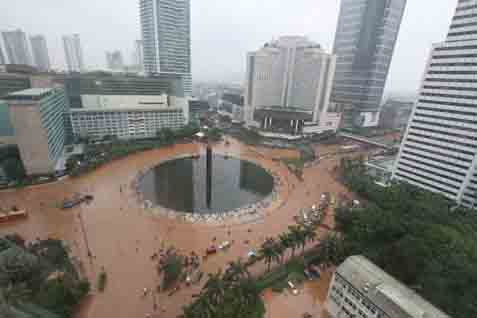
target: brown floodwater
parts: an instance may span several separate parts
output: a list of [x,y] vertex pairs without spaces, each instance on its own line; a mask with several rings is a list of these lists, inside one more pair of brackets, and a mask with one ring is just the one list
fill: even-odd
[[[0,235],[18,233],[29,240],[51,237],[64,240],[70,247],[72,253],[78,260],[79,266],[95,287],[98,273],[103,266],[108,274],[106,290],[102,293],[94,292],[79,310],[78,316],[82,318],[98,318],[111,317],[120,318],[145,317],[148,313],[155,317],[177,317],[183,306],[191,301],[191,296],[200,290],[200,286],[184,288],[172,296],[162,293],[149,294],[143,298],[142,293],[144,287],[153,290],[159,285],[159,277],[156,270],[157,262],[150,259],[152,255],[167,246],[174,246],[184,253],[196,252],[201,256],[213,242],[234,241],[230,249],[207,258],[201,265],[201,270],[207,273],[215,272],[237,257],[245,258],[248,251],[253,247],[257,247],[269,236],[276,236],[286,230],[293,221],[293,216],[302,208],[316,203],[322,192],[329,192],[336,196],[347,190],[333,178],[332,172],[338,158],[331,158],[305,170],[303,182],[296,179],[284,165],[272,159],[282,157],[291,157],[299,155],[295,151],[248,147],[230,139],[230,145],[220,144],[213,147],[217,153],[234,155],[264,167],[280,177],[281,183],[274,188],[278,194],[277,199],[264,211],[262,219],[250,224],[227,223],[222,225],[194,224],[186,223],[162,216],[155,216],[145,209],[133,184],[139,173],[143,173],[165,159],[187,154],[203,153],[204,149],[199,144],[182,144],[145,152],[112,162],[84,176],[51,184],[10,191],[0,191],[0,207],[5,208],[15,205],[22,209],[27,209],[30,214],[27,220],[0,225]],[[59,210],[60,203],[78,193],[94,195],[94,201],[69,210]],[[302,294],[304,298],[317,299],[312,289]],[[330,226],[334,226],[333,213],[328,213],[325,220]],[[262,263],[251,269],[255,273],[260,273],[266,268]],[[327,149],[324,145],[317,150],[325,154]],[[154,302],[158,305],[154,311]]]

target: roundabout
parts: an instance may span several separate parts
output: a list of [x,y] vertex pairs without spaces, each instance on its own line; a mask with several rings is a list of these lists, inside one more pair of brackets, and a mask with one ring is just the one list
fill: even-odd
[[[103,267],[108,273],[108,284],[104,293],[94,293],[79,310],[78,316],[82,318],[111,317],[125,318],[140,317],[153,312],[153,303],[159,304],[161,317],[175,317],[180,314],[183,306],[191,302],[193,295],[200,291],[201,285],[185,288],[171,296],[166,293],[157,293],[147,298],[141,297],[143,289],[155,290],[160,282],[155,264],[150,257],[159,250],[173,246],[183,254],[195,253],[202,255],[213,242],[231,241],[231,247],[202,262],[201,269],[205,274],[216,272],[231,261],[239,258],[246,259],[249,251],[260,246],[266,237],[277,236],[294,223],[294,217],[300,209],[314,205],[322,192],[329,192],[336,195],[347,190],[332,177],[332,170],[340,158],[326,159],[318,166],[306,168],[303,181],[298,180],[280,160],[286,158],[296,158],[298,153],[292,150],[251,147],[232,139],[229,145],[221,143],[214,146],[214,153],[220,161],[227,156],[231,162],[240,165],[244,161],[261,168],[273,179],[272,190],[248,201],[238,202],[231,210],[227,207],[217,209],[218,213],[193,213],[167,208],[161,204],[148,206],[146,195],[141,191],[140,180],[156,167],[176,159],[200,155],[206,151],[202,145],[193,143],[176,145],[139,153],[107,164],[88,174],[57,183],[5,192],[0,192],[0,203],[2,207],[17,206],[28,210],[30,216],[27,220],[0,225],[0,235],[19,233],[27,240],[44,239],[49,237],[61,239],[70,247],[71,253],[76,259],[81,272],[95,285],[99,273]],[[94,200],[69,210],[61,210],[58,203],[76,194],[94,194]],[[256,274],[263,272],[264,265],[260,262],[250,270]],[[252,205],[256,205],[257,214],[239,213]],[[193,219],[197,215],[209,215],[210,219]],[[238,180],[240,175],[237,170],[233,174]],[[333,220],[331,215],[328,221],[332,226]],[[319,152],[326,151],[323,145]]]

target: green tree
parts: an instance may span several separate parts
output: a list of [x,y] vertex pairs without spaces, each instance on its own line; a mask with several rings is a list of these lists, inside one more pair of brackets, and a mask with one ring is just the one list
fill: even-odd
[[295,252],[296,248],[300,246],[300,243],[302,239],[302,234],[301,227],[297,225],[293,225],[288,227],[289,232],[288,236],[289,235],[292,252],[292,257],[294,257]]
[[275,240],[273,238],[269,238],[262,244],[259,253],[264,259],[264,260],[267,265],[267,271],[269,272],[271,268],[271,265],[272,261],[276,260],[278,261],[280,257],[277,251],[276,244]]
[[27,287],[25,283],[15,285],[9,282],[6,286],[0,287],[0,313],[2,313],[2,317],[13,317],[13,312],[14,306],[28,299],[31,293],[31,292]]
[[21,180],[25,178],[26,176],[26,172],[22,162],[20,158],[18,157],[11,157],[3,161],[3,167],[8,179],[11,180]]
[[287,250],[293,247],[293,243],[291,238],[289,234],[287,233],[283,233],[279,235],[279,242],[283,248],[284,249],[283,256],[284,256]]

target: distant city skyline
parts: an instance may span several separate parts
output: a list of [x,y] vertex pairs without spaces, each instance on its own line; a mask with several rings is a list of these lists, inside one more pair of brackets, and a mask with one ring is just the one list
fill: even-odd
[[[269,0],[258,2],[251,0],[244,0],[239,3],[228,0],[213,3],[205,0],[198,0],[193,2],[191,10],[192,70],[194,81],[221,81],[242,83],[245,75],[245,66],[243,62],[247,52],[260,46],[271,38],[277,38],[282,35],[306,35],[310,40],[320,43],[328,52],[332,48],[338,16],[339,0],[326,0],[313,4],[306,0],[281,3]],[[135,40],[140,38],[140,24],[138,10],[138,1],[121,2],[84,0],[80,3],[58,4],[58,0],[46,0],[40,3],[27,0],[18,0],[14,2],[0,2],[0,30],[12,30],[20,28],[28,34],[44,34],[47,39],[52,67],[64,69],[66,65],[61,36],[68,33],[80,33],[84,48],[85,62],[91,69],[105,68],[104,52],[113,47],[121,50],[126,58],[126,64],[132,64],[131,57],[135,49]],[[424,69],[425,63],[433,43],[441,41],[442,35],[448,29],[457,0],[423,0],[409,2],[403,20],[387,84],[387,91],[404,91],[412,93],[417,91]],[[46,24],[43,19],[34,19],[36,11],[49,9],[52,18]],[[426,16],[433,19],[422,19],[422,12],[426,12]],[[206,19],[202,12],[208,12]],[[83,16],[89,16],[86,23]]]

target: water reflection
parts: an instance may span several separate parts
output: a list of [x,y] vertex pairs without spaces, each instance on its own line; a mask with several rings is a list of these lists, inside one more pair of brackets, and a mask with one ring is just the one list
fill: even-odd
[[140,183],[140,187],[145,199],[150,201],[155,205],[160,205],[174,210],[199,213],[208,213],[228,211],[260,201],[273,191],[273,177],[264,169],[250,162],[237,159],[214,155],[212,162],[211,199],[209,207],[207,203],[207,184],[206,157],[202,156],[196,159],[188,158],[173,160],[160,165],[150,170],[143,178]]

